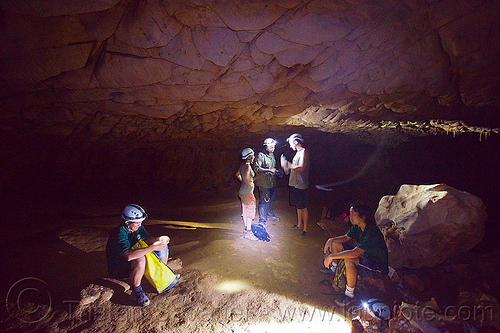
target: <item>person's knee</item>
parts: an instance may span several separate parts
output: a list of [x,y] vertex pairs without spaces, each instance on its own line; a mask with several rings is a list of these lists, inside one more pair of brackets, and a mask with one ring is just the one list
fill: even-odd
[[343,251],[343,245],[340,243],[338,243],[332,242],[331,248],[333,252],[333,253],[337,253]]
[[346,269],[353,269],[357,271],[358,258],[346,258],[348,259],[344,259],[345,263]]
[[138,270],[136,269],[143,270],[145,269],[146,261],[144,255],[143,257],[138,258],[131,261],[131,264],[132,270]]

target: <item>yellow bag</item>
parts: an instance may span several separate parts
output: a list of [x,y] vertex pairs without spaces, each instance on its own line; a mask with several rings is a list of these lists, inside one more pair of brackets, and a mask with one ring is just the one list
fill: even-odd
[[[178,280],[178,276],[153,253],[151,252],[145,255],[146,263],[145,272],[144,274],[152,286],[155,287],[159,294],[170,289],[176,284]],[[131,249],[136,249],[148,247],[145,241],[141,239]]]

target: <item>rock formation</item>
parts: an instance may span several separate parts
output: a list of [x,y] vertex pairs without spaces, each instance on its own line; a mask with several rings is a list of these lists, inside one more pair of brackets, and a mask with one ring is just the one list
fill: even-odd
[[479,198],[469,193],[458,190],[444,184],[435,184],[433,185],[402,185],[396,195],[390,195],[382,197],[374,217],[384,233],[389,252],[389,265],[395,268],[405,267],[409,268],[432,267],[443,262],[447,259],[467,251],[477,245],[484,235],[486,217],[486,208]]

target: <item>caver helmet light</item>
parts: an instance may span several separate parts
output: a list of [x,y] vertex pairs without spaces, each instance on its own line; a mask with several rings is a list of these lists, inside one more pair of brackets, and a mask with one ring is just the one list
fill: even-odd
[[247,159],[253,156],[254,156],[254,151],[250,148],[245,148],[241,153],[242,159],[246,160]]
[[390,319],[390,310],[389,306],[384,303],[380,300],[375,298],[372,298],[367,301],[362,303],[364,309],[374,318],[384,321],[386,321]]
[[276,145],[277,141],[272,138],[266,138],[263,143],[263,147],[264,146]]
[[144,209],[140,206],[136,204],[130,204],[126,206],[125,207],[122,212],[122,217],[125,221],[132,222],[140,222],[144,221],[147,217],[147,215]]
[[288,142],[290,142],[296,140],[300,142],[301,143],[305,142],[304,141],[304,140],[302,136],[303,135],[298,134],[299,133],[295,133],[293,134],[285,140]]

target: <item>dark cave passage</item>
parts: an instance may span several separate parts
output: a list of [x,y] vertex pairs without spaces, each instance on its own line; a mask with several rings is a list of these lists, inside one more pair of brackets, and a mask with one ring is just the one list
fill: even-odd
[[[0,284],[2,298],[16,281],[33,275],[48,282],[58,300],[77,297],[81,289],[107,274],[102,245],[125,204],[138,203],[150,213],[149,226],[154,233],[169,232],[189,271],[181,292],[193,293],[207,271],[270,291],[269,306],[276,294],[314,305],[331,304],[331,299],[319,293],[316,285],[322,247],[328,232],[317,225],[325,206],[332,217],[344,213],[354,201],[361,200],[376,208],[384,197],[395,195],[403,185],[444,184],[480,198],[485,206],[455,201],[469,209],[463,215],[445,200],[434,207],[444,216],[431,215],[415,200],[411,205],[428,234],[411,239],[408,251],[392,251],[418,262],[412,252],[421,245],[427,257],[442,253],[446,260],[444,265],[407,270],[405,283],[423,300],[436,299],[440,305],[456,305],[462,291],[475,293],[476,300],[491,293],[499,317],[500,280],[493,274],[500,264],[499,242],[500,156],[500,53],[500,1],[280,1],[212,0],[152,1],[114,0],[102,1],[19,0],[0,2],[0,193],[5,240],[0,248],[1,263],[5,263],[7,279]],[[243,241],[236,171],[241,163],[240,154],[245,146],[261,151],[264,138],[277,139],[275,155],[295,156],[285,139],[295,132],[303,134],[310,157],[310,231],[300,240],[290,228],[298,213],[289,203],[288,176],[277,180],[278,206],[284,220],[270,227],[275,241],[259,247]],[[202,328],[185,297],[174,315],[149,309],[152,321],[118,315],[115,320],[77,324],[66,321],[42,328],[48,332],[115,331],[148,332],[174,331],[179,324],[181,332],[219,332],[218,319],[209,318]],[[12,331],[33,331],[33,326],[18,327],[13,315],[3,321],[5,307],[0,307],[0,325],[12,320]],[[261,295],[253,289],[253,298],[233,297],[241,305],[258,301]],[[401,238],[385,238],[386,244],[402,244],[408,234],[402,227]],[[500,322],[485,323],[487,333],[500,328]],[[216,315],[232,294],[210,309]],[[112,301],[105,306],[122,311],[128,307]],[[421,199],[431,209],[438,197]],[[481,222],[470,227],[458,222],[462,219]],[[212,301],[209,291],[198,310]],[[275,321],[274,312],[269,311],[264,321]],[[174,307],[171,297],[158,303]],[[484,206],[488,215],[483,239]],[[450,243],[449,250],[435,246]],[[401,200],[403,207],[411,194]]]
[[[217,197],[237,200],[238,180],[233,176],[239,164],[239,149],[226,149],[210,146],[206,147],[194,145],[127,149],[104,147],[86,150],[65,145],[62,141],[34,138],[30,140],[16,141],[5,138],[7,144],[3,148],[2,181],[2,200],[10,208],[7,213],[15,217],[24,216],[23,220],[46,220],[46,216],[56,216],[68,213],[74,214],[77,207],[90,207],[94,205],[116,206],[118,210],[125,202],[141,202],[145,205],[170,207],[180,204],[194,204],[212,200]],[[486,205],[489,218],[487,224],[487,238],[497,234],[497,217],[499,213],[496,203],[499,196],[498,162],[500,157],[498,136],[493,136],[479,141],[477,134],[467,134],[456,136],[434,136],[415,138],[396,147],[379,147],[356,142],[344,135],[319,133],[307,137],[311,155],[311,185],[308,192],[315,204],[328,206],[335,213],[341,213],[349,203],[357,199],[366,201],[375,207],[382,196],[395,194],[402,184],[426,184],[443,183],[478,196]],[[319,191],[313,185],[339,183],[331,192]],[[284,154],[290,156],[293,152],[286,146],[279,146],[274,155]],[[281,191],[287,192],[286,178],[278,182]]]
[[[423,137],[406,142],[396,147],[379,147],[355,142],[343,135],[319,133],[307,137],[311,154],[311,185],[308,191],[311,204],[309,236],[305,243],[287,229],[295,218],[294,208],[288,205],[287,177],[278,180],[278,213],[285,219],[268,228],[273,235],[272,248],[283,248],[297,263],[286,268],[298,273],[299,280],[290,286],[285,273],[279,273],[280,257],[266,259],[266,270],[259,266],[259,256],[269,255],[262,245],[253,248],[255,257],[244,260],[253,262],[254,268],[240,270],[242,266],[231,261],[231,253],[220,243],[239,244],[233,240],[241,225],[237,193],[239,185],[234,173],[239,163],[239,150],[189,145],[172,147],[124,150],[107,148],[88,150],[70,148],[60,141],[34,140],[18,141],[3,150],[10,163],[2,165],[2,199],[7,210],[3,224],[5,232],[11,236],[1,251],[13,273],[2,285],[2,293],[6,294],[10,284],[26,276],[39,276],[52,287],[56,309],[67,311],[68,301],[77,299],[79,290],[106,275],[105,258],[102,251],[83,252],[62,240],[60,231],[74,233],[73,237],[90,232],[89,244],[95,241],[95,237],[105,237],[110,228],[120,220],[120,210],[123,205],[134,202],[139,203],[149,211],[151,222],[160,221],[147,227],[155,234],[168,233],[176,244],[185,244],[174,249],[188,267],[209,271],[217,261],[216,271],[228,279],[242,278],[267,290],[299,300],[317,293],[317,273],[310,276],[308,272],[316,272],[320,261],[309,259],[319,256],[326,233],[317,226],[323,206],[327,206],[335,217],[345,211],[351,202],[361,199],[376,207],[382,196],[395,194],[402,184],[425,184],[444,183],[482,198],[487,208],[486,236],[466,257],[487,256],[498,251],[498,182],[499,138],[494,136],[480,142],[477,135]],[[420,269],[427,287],[420,295],[424,300],[433,297],[441,304],[453,304],[466,283],[475,284],[472,277],[458,281],[455,274],[446,271],[446,265],[444,270]],[[223,232],[216,229],[182,230],[184,228],[165,229],[165,220],[228,225],[230,229]],[[307,300],[313,305],[329,304],[329,297],[319,295]],[[312,185],[338,183],[331,192],[318,190]],[[274,154],[291,155],[289,147],[280,147]],[[492,293],[499,289],[493,280],[488,282]],[[302,279],[313,282],[306,287],[300,287]],[[33,262],[31,251],[35,251],[40,260]],[[23,245],[27,238],[30,245],[28,253]],[[283,277],[276,280],[273,273]]]

